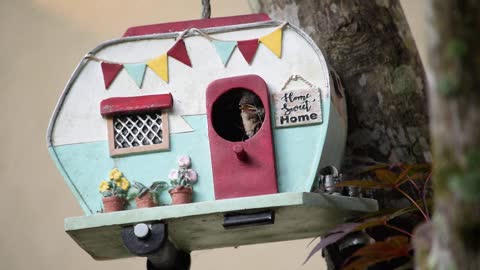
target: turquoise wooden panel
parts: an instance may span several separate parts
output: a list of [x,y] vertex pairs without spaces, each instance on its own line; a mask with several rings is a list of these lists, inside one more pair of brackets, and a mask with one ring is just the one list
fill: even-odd
[[[170,151],[135,155],[113,158],[108,155],[108,141],[57,146],[50,150],[54,160],[58,160],[57,165],[63,174],[80,203],[82,208],[87,215],[93,214],[101,210],[101,197],[97,188],[100,181],[108,177],[108,172],[114,167],[119,168],[130,181],[138,181],[148,185],[153,181],[166,180],[169,171],[177,166],[176,162],[179,155],[187,154],[191,156],[193,167],[199,174],[199,180],[194,187],[194,202],[214,200],[214,191],[207,131],[207,121],[205,115],[183,117],[191,126],[195,132],[170,134]],[[279,192],[295,192],[310,191],[315,175],[325,141],[329,114],[330,103],[325,101],[324,110],[325,123],[319,125],[315,125],[277,129],[273,129]],[[162,192],[160,198],[161,204],[170,204],[170,199],[168,192]]]
[[[64,171],[67,182],[71,181],[74,185],[73,192],[81,194],[76,197],[83,202],[81,207],[87,215],[95,213],[101,210],[101,195],[98,191],[99,182],[108,177],[108,172],[114,167],[119,168],[130,181],[134,180],[147,184],[159,180],[167,180],[167,176],[170,170],[177,167],[177,157],[183,154],[189,154],[192,159],[192,168],[198,172],[200,178],[194,187],[194,201],[205,201],[214,200],[209,148],[206,131],[206,118],[202,116],[190,116],[187,120],[196,132],[175,134],[171,135],[170,151],[135,155],[125,157],[111,158],[108,152],[108,141],[57,146],[52,152],[52,156],[57,155],[60,162],[58,163],[59,169]],[[163,192],[160,198],[160,203],[167,204],[171,203],[168,192]]]
[[[338,122],[330,120],[330,114],[331,102],[328,100],[322,100],[322,105],[323,123],[321,124],[274,129],[273,135],[274,137],[275,153],[279,192],[309,192],[314,182],[315,178],[321,158],[325,155],[331,156],[333,160],[341,160],[343,153],[324,153],[325,144],[331,144],[334,148],[338,144],[345,144],[345,140],[339,137],[331,136],[327,139],[327,135],[329,123],[338,124]],[[340,164],[332,163],[325,163],[321,166],[333,165],[337,166]],[[274,127],[276,118],[272,117],[272,127]],[[272,105],[272,115],[274,115],[274,109]]]

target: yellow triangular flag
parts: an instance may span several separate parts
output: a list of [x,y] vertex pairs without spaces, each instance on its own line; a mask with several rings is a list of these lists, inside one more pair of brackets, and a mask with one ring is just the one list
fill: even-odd
[[281,27],[271,33],[260,38],[259,41],[272,51],[275,55],[280,58],[282,53],[282,38],[283,28]]
[[161,79],[168,83],[169,78],[168,69],[168,59],[167,54],[162,54],[162,55],[158,57],[147,62],[147,66],[151,68]]

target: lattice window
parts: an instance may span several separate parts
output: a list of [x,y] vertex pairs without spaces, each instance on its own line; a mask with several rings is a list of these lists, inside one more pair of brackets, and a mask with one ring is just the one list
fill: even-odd
[[159,111],[160,112],[156,112],[128,115],[123,115],[115,116],[109,120],[109,134],[110,152],[112,156],[141,152],[145,152],[159,150],[168,149],[169,145],[168,138],[168,120],[167,113]]

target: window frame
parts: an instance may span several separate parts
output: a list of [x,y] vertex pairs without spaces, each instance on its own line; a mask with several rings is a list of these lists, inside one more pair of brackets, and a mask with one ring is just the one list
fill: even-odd
[[[146,153],[158,151],[164,151],[169,150],[169,133],[168,113],[164,110],[160,110],[158,111],[152,111],[147,113],[161,113],[162,127],[162,142],[158,144],[154,144],[148,145],[138,146],[123,148],[115,148],[115,140],[114,119],[117,117],[115,116],[107,118],[107,128],[108,136],[109,150],[110,156],[114,157],[127,155],[139,153]],[[137,115],[142,113],[133,113],[127,115]]]
[[[115,157],[133,154],[137,154],[162,151],[166,151],[170,149],[170,133],[168,115],[168,110],[173,106],[173,99],[171,93],[154,95],[130,97],[115,97],[103,100],[100,104],[100,112],[107,122],[107,138],[109,146],[109,153],[111,157]],[[155,113],[161,114],[161,122],[162,142],[157,144],[145,145],[122,148],[115,148],[115,130],[114,126],[115,118],[125,116],[133,116],[143,114],[152,114]]]

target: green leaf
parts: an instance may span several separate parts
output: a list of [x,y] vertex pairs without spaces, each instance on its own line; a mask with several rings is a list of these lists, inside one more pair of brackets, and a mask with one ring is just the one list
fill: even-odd
[[165,189],[168,188],[169,184],[167,182],[163,181],[156,181],[155,183],[154,181],[150,187],[151,192],[152,191],[156,191],[161,189]]
[[147,187],[143,184],[139,182],[134,181],[134,185],[133,183],[132,187],[140,191],[141,190]]
[[460,174],[455,174],[448,177],[448,186],[453,192],[456,195],[463,200],[471,202],[476,201],[480,201],[480,171],[471,170],[462,175]]
[[107,190],[107,191],[102,192],[103,197],[109,197],[113,195],[112,191],[111,190]]

